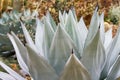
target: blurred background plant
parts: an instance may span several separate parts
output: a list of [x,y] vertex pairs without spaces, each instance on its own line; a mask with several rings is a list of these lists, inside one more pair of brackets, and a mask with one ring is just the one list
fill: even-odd
[[85,21],[86,25],[89,25],[91,17],[96,6],[99,5],[99,11],[102,12],[104,11],[105,17],[106,19],[107,15],[108,17],[109,11],[112,7],[111,6],[115,5],[119,6],[120,1],[118,0],[26,0],[26,4],[25,4],[24,8],[30,8],[30,10],[35,10],[38,6],[39,16],[41,17],[49,10],[52,15],[57,23],[58,21],[58,13],[60,9],[63,13],[63,11],[68,11],[70,9],[74,7],[77,15],[78,20],[82,15]]
[[120,1],[115,2],[117,3],[111,4],[111,6],[109,8],[107,15],[105,17],[105,21],[109,23],[111,26],[112,24],[113,31],[112,29],[113,34],[113,38],[114,37],[117,31],[118,27],[120,24]]
[[106,21],[111,22],[114,24],[119,24],[120,16],[120,3],[118,4],[112,5],[114,4],[111,5],[106,18],[105,19]]
[[[114,23],[117,21],[115,19],[114,21],[114,16],[113,18],[111,14],[110,17],[109,17],[107,16],[111,13],[114,14],[114,9],[118,6],[119,6],[120,1],[118,0],[0,0],[0,13],[2,14],[3,12],[13,10],[22,11],[26,9],[30,9],[32,11],[36,9],[37,8],[38,8],[39,14],[40,18],[41,17],[49,10],[52,15],[57,23],[58,21],[58,13],[60,9],[63,13],[64,10],[67,11],[72,8],[74,7],[75,8],[78,19],[79,19],[82,15],[85,21],[86,25],[89,25],[91,17],[92,14],[94,9],[95,9],[96,5],[99,5],[100,11],[100,12],[104,11],[105,15],[105,20],[108,20],[108,18],[111,18]],[[112,7],[113,6],[115,7]]]
[[[74,7],[75,8],[78,19],[82,16],[84,17],[86,24],[89,24],[91,17],[92,14],[94,9],[95,9],[97,2],[96,0],[46,0],[42,1],[42,2],[38,9],[40,17],[43,17],[41,16],[45,15],[46,11],[48,11],[48,9],[54,18],[57,23],[58,21],[58,13],[60,9],[62,12],[64,11],[68,12],[68,10]],[[32,1],[28,1],[27,6],[27,8],[30,8],[32,10],[36,9],[36,8],[39,3],[37,0],[30,0]]]

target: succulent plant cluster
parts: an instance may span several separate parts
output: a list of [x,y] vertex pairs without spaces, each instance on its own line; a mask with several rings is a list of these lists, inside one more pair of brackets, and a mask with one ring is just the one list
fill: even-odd
[[[39,19],[36,15],[36,29],[34,42],[32,39],[29,33],[24,24],[24,23],[21,22],[21,26],[26,40],[26,44],[24,45],[16,35],[14,32],[9,33],[7,34],[13,45],[14,49],[15,49],[18,62],[22,70],[26,72],[29,76],[30,75],[32,80],[113,80],[117,79],[120,75],[120,58],[119,54],[120,50],[120,28],[117,33],[117,34],[113,39],[112,36],[112,29],[108,30],[105,34],[104,25],[104,14],[98,15],[97,8],[96,9],[92,17],[89,29],[87,29],[84,22],[82,17],[78,22],[74,11],[69,10],[69,14],[64,11],[63,15],[60,11],[59,14],[59,19],[60,21],[58,25],[56,25],[53,19],[50,15],[49,13],[41,19]],[[2,62],[0,62],[0,66],[4,68],[8,73],[2,72],[0,72],[0,78],[4,80],[25,80],[25,78],[13,70]]]
[[12,11],[7,13],[8,12],[5,12],[3,13],[1,18],[0,19],[0,55],[2,51],[3,52],[9,51],[8,52],[13,49],[12,46],[12,45],[9,40],[7,36],[5,35],[11,31],[14,31],[15,35],[16,33],[18,37],[21,38],[21,39],[24,43],[24,38],[22,30],[20,26],[21,24],[20,25],[20,20],[21,20],[25,23],[26,27],[27,28],[31,29],[29,31],[32,36],[34,32],[33,26],[35,25],[35,13],[36,15],[35,11],[33,12],[32,12],[29,10],[25,10],[24,12],[20,13],[16,11]]
[[109,11],[109,15],[108,16],[110,20],[113,24],[119,24],[120,22],[120,6],[118,6],[114,5],[114,7],[113,5]]

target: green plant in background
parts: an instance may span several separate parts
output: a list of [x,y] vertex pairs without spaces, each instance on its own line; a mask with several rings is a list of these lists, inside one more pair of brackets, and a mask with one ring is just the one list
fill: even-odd
[[[16,52],[17,59],[20,66],[22,70],[29,74],[33,80],[113,80],[117,79],[120,75],[120,58],[119,54],[120,50],[120,28],[118,31],[116,36],[112,40],[112,29],[108,30],[105,34],[104,27],[104,15],[102,14],[99,16],[97,12],[97,7],[92,17],[90,25],[89,30],[87,30],[82,17],[78,22],[76,18],[75,12],[70,10],[69,13],[64,12],[63,15],[60,11],[59,14],[59,18],[60,22],[57,27],[49,13],[41,19],[40,21],[38,17],[36,17],[36,25],[37,23],[34,42],[32,39],[28,31],[23,23],[21,21],[21,25],[27,44],[24,46],[20,40],[15,34],[15,33],[11,32],[8,36],[11,41]],[[1,72],[0,73],[0,78],[4,80],[25,80],[25,78],[14,71],[2,62],[0,62],[1,67],[2,67],[9,73]]]
[[113,7],[112,5],[109,11],[108,16],[110,20],[113,24],[119,24],[120,18],[120,6],[118,6],[114,5]]
[[30,34],[33,35],[34,33],[34,27],[33,27],[35,24],[35,16],[36,12],[35,11],[31,12],[30,10],[26,10],[22,13],[20,13],[16,11],[13,11],[9,13],[5,12],[3,13],[1,18],[0,19],[0,37],[1,35],[0,42],[0,51],[1,53],[0,54],[7,51],[8,52],[9,52],[13,49],[12,46],[12,45],[9,40],[7,36],[5,35],[9,32],[12,31],[16,32],[14,33],[17,34],[18,37],[22,39],[20,40],[24,41],[22,42],[25,43],[24,40],[24,38],[22,30],[20,26],[20,19],[24,22],[27,28],[28,29],[29,29]]

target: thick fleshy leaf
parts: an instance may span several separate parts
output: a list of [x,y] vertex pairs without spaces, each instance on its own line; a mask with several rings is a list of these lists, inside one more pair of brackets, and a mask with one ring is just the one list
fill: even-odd
[[8,73],[16,79],[19,80],[25,80],[25,79],[13,70],[2,62],[0,60],[0,66],[5,69]]
[[22,14],[17,12],[18,11],[15,11],[11,13],[11,15],[12,13],[15,19],[13,20],[19,20]]
[[[6,35],[5,34],[1,34],[0,32],[0,52],[5,51],[8,51],[13,49],[12,45],[10,41]],[[1,27],[0,29],[2,29]],[[1,54],[2,53],[0,53],[0,54]]]
[[77,23],[77,17],[76,12],[74,7],[72,7],[71,10],[73,14],[75,20]]
[[83,47],[87,47],[88,44],[91,43],[91,42],[95,36],[98,30],[99,26],[99,16],[97,12],[97,8],[98,9],[97,7],[92,17],[89,28],[88,34],[85,42],[85,46]]
[[64,18],[60,10],[59,13],[59,20],[62,25],[66,24],[64,22]]
[[29,64],[29,70],[31,75],[34,80],[57,80],[58,77],[54,70],[42,56],[38,55],[38,54],[30,45],[26,45],[29,53],[29,59],[30,57]]
[[31,44],[29,45],[34,46],[34,43],[31,37],[24,24],[21,22],[21,26],[26,40],[28,44]]
[[22,43],[18,38],[12,31],[10,36],[10,34],[8,34],[8,36],[12,43],[15,50],[18,62],[20,66],[25,72],[29,73],[28,69],[27,64],[28,55],[26,54],[28,54],[26,49]]
[[112,28],[110,28],[105,34],[105,39],[104,46],[106,50],[112,41]]
[[[87,28],[84,22],[83,17],[81,17],[80,21],[78,23],[76,29],[77,27],[77,34],[79,41],[79,49],[80,53],[84,52],[83,51],[84,46],[85,42],[88,32]],[[83,54],[81,54],[81,55],[82,55]]]
[[9,74],[2,72],[0,72],[0,80],[2,79],[3,80],[16,80],[14,77]]
[[64,9],[63,15],[64,23],[66,24],[68,16],[68,14]]
[[61,11],[59,11],[59,18],[60,24],[63,26],[60,26],[64,28],[67,21],[68,15],[64,10],[64,13],[62,15]]
[[4,12],[2,15],[2,20],[3,18],[4,22],[6,22],[10,20],[9,18],[10,18],[8,14],[9,13]]
[[76,32],[75,28],[77,23],[74,18],[73,15],[72,11],[70,9],[68,16],[67,21],[65,25],[65,29],[70,36],[73,40],[73,41],[77,41],[75,40],[76,38]]
[[105,78],[107,76],[110,69],[114,63],[119,54],[120,50],[120,44],[119,46],[120,42],[120,29],[119,27],[118,31],[111,44],[111,46],[107,54],[107,60],[104,68],[102,73],[101,78]]
[[85,68],[79,60],[74,54],[71,54],[71,55],[66,64],[64,69],[60,78],[60,80],[91,80],[90,76],[86,69]]
[[40,55],[39,49],[38,51],[31,37],[24,24],[21,22],[21,26],[26,40],[27,44],[31,45],[33,49],[34,48]]
[[16,20],[16,17],[14,15],[16,14],[13,12],[11,12],[9,13],[10,17],[9,15],[10,20],[14,20],[12,21]]
[[41,55],[44,56],[43,47],[43,39],[44,27],[40,20],[37,18],[36,19],[36,24],[37,26],[35,36],[35,45],[40,52]]
[[54,34],[54,31],[51,25],[47,19],[48,18],[45,18],[44,23],[44,27],[43,40],[43,49],[45,57],[48,58],[48,56],[51,44]]
[[100,25],[100,35],[102,43],[104,44],[105,39],[105,35],[104,22],[104,13],[101,14],[99,20],[100,18],[100,23],[99,21]]
[[64,66],[66,62],[69,57],[72,50],[72,49],[76,50],[73,42],[69,36],[61,26],[58,27],[53,39],[50,49],[49,59],[50,63],[54,68],[56,70],[57,74],[61,74],[60,73]]
[[93,80],[99,80],[100,74],[104,66],[106,58],[106,56],[105,52],[104,47],[100,38],[100,31],[98,31],[91,43],[87,45],[83,52],[83,54],[81,60],[83,64],[86,68],[90,74],[90,75],[92,79]]
[[[71,39],[74,41],[75,45],[79,51],[80,53],[81,48],[81,44],[79,43],[81,43],[78,38],[79,33],[77,31],[77,27],[76,29],[77,25],[77,22],[76,22],[72,12],[71,9],[68,14],[67,23],[66,21],[65,28],[66,32],[70,35]],[[80,54],[76,55],[80,58]]]
[[81,17],[78,23],[78,26],[81,33],[82,36],[83,34],[82,38],[83,36],[84,43],[87,36],[88,30],[83,19],[83,17]]
[[112,68],[109,73],[106,80],[116,80],[119,76],[120,78],[120,54],[117,59],[112,67]]
[[54,31],[55,31],[57,26],[56,25],[55,21],[54,20],[48,10],[46,15],[47,19],[50,23]]
[[24,10],[24,13],[23,14],[25,18],[27,18],[31,16],[31,12],[30,9]]

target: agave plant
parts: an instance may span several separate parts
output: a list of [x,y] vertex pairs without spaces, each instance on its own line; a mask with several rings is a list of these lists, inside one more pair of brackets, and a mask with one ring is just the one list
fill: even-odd
[[[113,80],[117,79],[120,75],[120,58],[119,54],[120,50],[120,39],[120,28],[118,31],[116,36],[112,39],[112,29],[108,30],[105,34],[104,27],[104,14],[98,15],[97,11],[97,7],[92,17],[89,29],[89,31],[86,27],[82,18],[78,21],[77,21],[75,13],[70,10],[69,13],[64,12],[63,15],[60,11],[59,14],[59,20],[60,22],[57,27],[49,12],[41,21],[37,16],[36,19],[36,24],[37,24],[34,42],[32,39],[28,31],[23,23],[21,21],[21,25],[26,41],[26,45],[23,45],[19,38],[12,31],[8,36],[11,41],[16,52],[18,62],[22,70],[24,71],[31,76],[31,79],[36,80]],[[0,62],[1,67],[2,67],[9,73],[0,72],[0,78],[4,80],[25,80],[25,78],[20,75],[2,62]]]
[[[23,11],[25,12],[20,13],[16,11],[11,11],[10,13],[4,12],[6,13],[3,13],[2,17],[0,19],[0,37],[1,35],[0,42],[0,52],[2,52],[2,53],[7,51],[8,52],[13,49],[12,46],[12,45],[9,40],[7,36],[5,35],[12,30],[13,32],[14,30],[14,33],[18,35],[18,36],[23,34],[22,30],[20,26],[20,19],[25,23],[27,28],[30,28],[34,33],[33,25],[35,25],[35,16],[36,12],[34,10],[33,13],[28,9],[28,10]],[[23,39],[23,38],[24,37],[20,38]],[[32,24],[32,28],[31,26]]]

